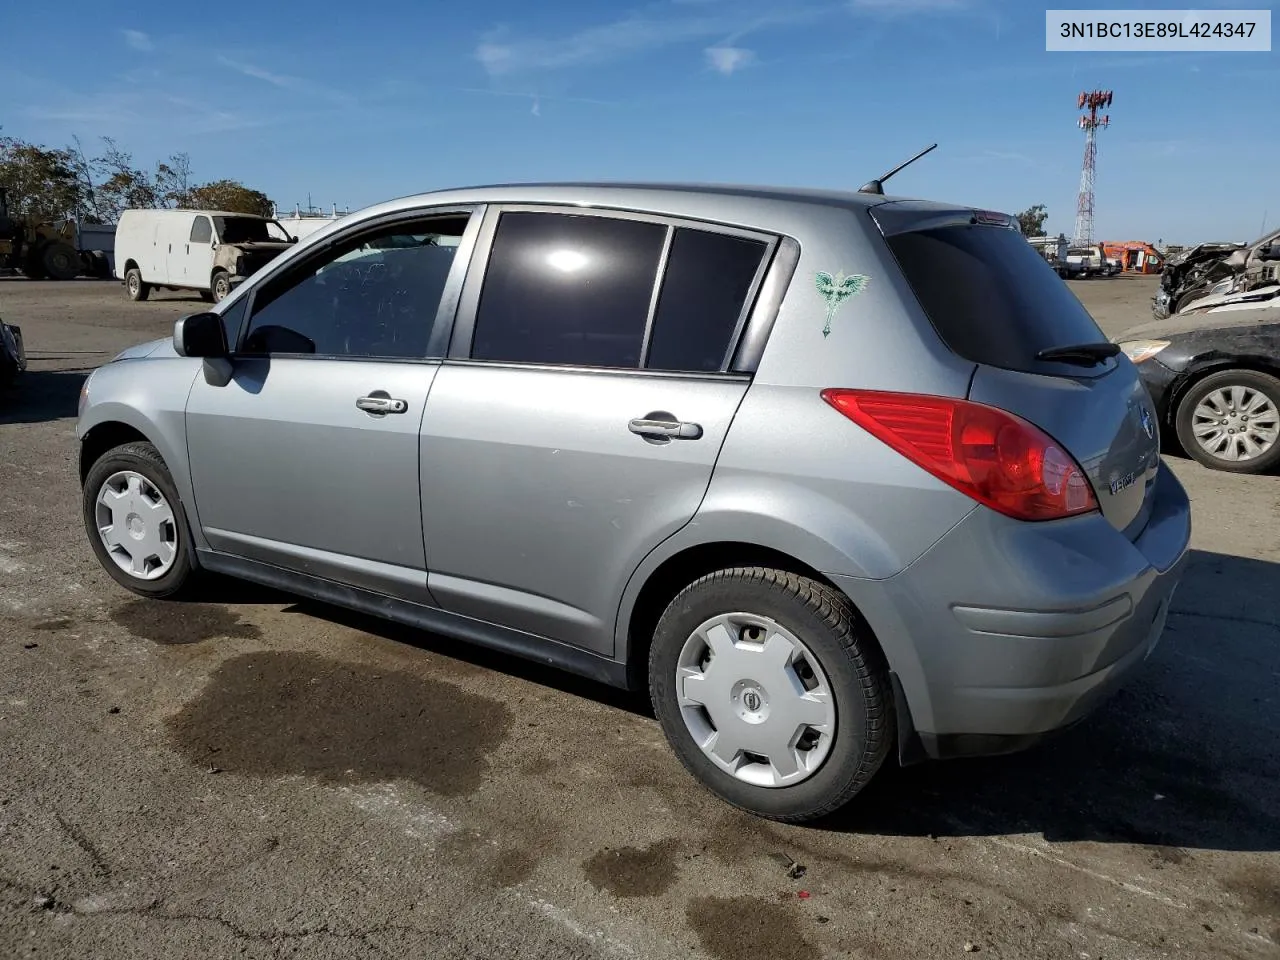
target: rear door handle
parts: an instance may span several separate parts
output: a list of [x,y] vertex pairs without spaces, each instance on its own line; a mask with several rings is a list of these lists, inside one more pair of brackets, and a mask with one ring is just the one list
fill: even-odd
[[377,391],[370,395],[357,398],[356,403],[357,408],[373,415],[400,414],[407,412],[408,404],[406,400],[393,398],[381,391]]
[[649,414],[645,417],[631,420],[628,427],[631,432],[649,440],[698,439],[704,434],[700,424],[680,421],[673,416],[662,411]]

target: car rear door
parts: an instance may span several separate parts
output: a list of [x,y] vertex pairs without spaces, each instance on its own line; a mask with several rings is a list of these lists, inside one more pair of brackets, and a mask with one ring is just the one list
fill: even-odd
[[929,204],[898,200],[875,207],[872,214],[935,330],[953,352],[977,364],[968,399],[1009,411],[1038,426],[1074,456],[1089,478],[1104,516],[1117,528],[1136,538],[1150,513],[1150,495],[1159,466],[1159,431],[1154,409],[1133,365],[1113,346],[1067,286],[1034,252],[1004,217],[968,210],[943,210]]
[[729,372],[731,354],[774,248],[774,237],[618,212],[506,207],[490,209],[461,301],[450,352],[433,386],[423,424],[421,444],[423,519],[432,595],[448,610],[603,653],[612,654],[614,621],[625,582],[648,552],[691,520],[705,493],[720,449],[750,378]]

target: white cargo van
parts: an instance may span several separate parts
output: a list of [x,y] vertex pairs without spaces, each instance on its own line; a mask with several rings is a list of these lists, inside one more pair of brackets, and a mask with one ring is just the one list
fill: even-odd
[[222,211],[129,209],[122,212],[115,234],[115,276],[123,281],[130,300],[145,300],[153,288],[197,290],[206,300],[217,302],[229,295],[235,283],[256,271],[297,241],[274,219]]

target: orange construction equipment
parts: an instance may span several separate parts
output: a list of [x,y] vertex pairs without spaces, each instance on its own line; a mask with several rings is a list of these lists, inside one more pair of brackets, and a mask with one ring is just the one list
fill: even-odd
[[1144,274],[1154,274],[1160,272],[1163,266],[1164,258],[1151,244],[1143,241],[1103,241],[1102,246],[1106,257],[1120,261],[1123,271]]

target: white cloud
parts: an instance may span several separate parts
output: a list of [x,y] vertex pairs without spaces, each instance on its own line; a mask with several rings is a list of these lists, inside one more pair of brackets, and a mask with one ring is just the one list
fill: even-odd
[[337,104],[349,106],[355,104],[355,98],[349,94],[327,88],[299,77],[272,72],[253,64],[229,58],[224,55],[217,58],[220,64],[245,76],[265,82],[280,89],[321,97]]
[[586,28],[562,37],[550,38],[529,37],[505,40],[501,34],[493,35],[477,47],[476,58],[491,75],[502,75],[533,70],[548,70],[599,63],[676,43],[697,40],[724,33],[725,25],[722,20],[703,18],[652,19],[640,17],[630,17],[616,22]]
[[742,68],[751,64],[755,59],[754,51],[740,47],[730,46],[713,46],[705,49],[704,53],[711,68],[724,75],[730,75]]
[[124,29],[122,33],[128,46],[135,50],[145,52],[154,50],[154,44],[150,36],[144,32],[132,29]]

